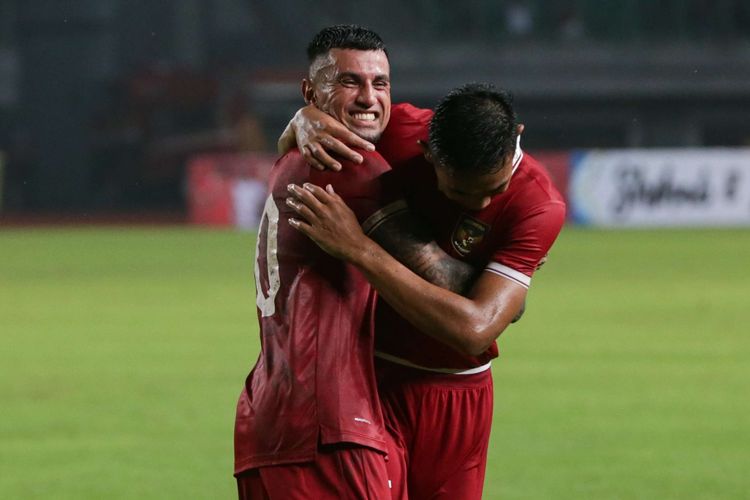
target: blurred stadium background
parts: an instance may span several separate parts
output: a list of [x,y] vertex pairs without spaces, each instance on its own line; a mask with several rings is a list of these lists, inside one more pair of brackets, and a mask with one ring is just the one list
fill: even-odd
[[374,1],[222,0],[0,0],[0,498],[232,498],[231,431],[235,399],[258,350],[252,279],[253,230],[259,205],[278,134],[301,102],[298,85],[306,67],[304,48],[315,31],[331,23],[356,22],[377,30],[390,46],[394,99],[431,107],[450,88],[468,81],[490,81],[513,92],[525,129],[524,146],[545,160],[569,202],[571,218],[545,268],[536,276],[527,317],[502,337],[502,358],[494,365],[497,407],[485,498],[748,498],[747,466],[750,462],[748,301],[750,281],[750,3],[742,0],[559,0]]

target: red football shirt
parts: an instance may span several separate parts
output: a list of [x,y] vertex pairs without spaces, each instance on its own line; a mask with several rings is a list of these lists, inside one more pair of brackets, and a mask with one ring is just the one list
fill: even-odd
[[428,141],[428,129],[430,121],[433,115],[433,111],[429,109],[421,109],[407,103],[400,103],[392,106],[389,123],[377,143],[376,149],[388,162],[392,168],[396,169],[422,156],[422,150],[417,141]]
[[383,420],[377,395],[373,364],[373,349],[375,292],[356,268],[327,255],[301,233],[289,226],[287,219],[295,214],[285,204],[288,184],[309,182],[323,186],[330,183],[362,220],[377,209],[380,188],[377,177],[390,168],[378,153],[362,153],[366,160],[362,165],[346,164],[342,172],[320,172],[311,168],[295,150],[282,157],[272,169],[267,200],[257,240],[256,277],[258,315],[260,326],[261,350],[257,363],[248,377],[237,407],[235,431],[235,474],[254,467],[313,460],[319,443],[352,442],[385,452]]
[[[394,175],[398,180],[395,184],[402,193],[410,209],[430,225],[440,246],[452,256],[516,282],[528,288],[537,265],[550,249],[561,229],[565,219],[565,205],[562,197],[552,183],[545,169],[538,162],[518,148],[514,161],[515,169],[508,189],[493,198],[489,206],[479,211],[466,210],[449,200],[438,191],[434,168],[420,155],[413,155],[410,161],[405,160],[398,147],[398,136],[407,137],[402,150],[413,151],[412,140],[415,136],[426,141],[430,114],[409,106],[395,105],[387,131],[388,148],[381,151],[387,160],[395,153],[394,165],[401,165]],[[418,331],[381,300],[378,304],[376,319],[376,350],[420,366],[438,369],[468,369],[484,365],[499,354],[495,342],[481,357],[466,356]],[[382,213],[391,213],[398,202],[382,209]]]

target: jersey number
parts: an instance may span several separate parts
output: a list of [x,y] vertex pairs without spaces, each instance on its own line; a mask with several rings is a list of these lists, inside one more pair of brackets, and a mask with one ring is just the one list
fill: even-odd
[[255,276],[256,286],[256,303],[263,317],[272,316],[275,311],[275,297],[279,290],[280,286],[280,279],[277,250],[279,211],[273,200],[273,196],[269,195],[265,204],[259,228],[262,228],[264,219],[267,219],[266,236],[266,243],[265,254],[266,258],[269,288],[267,294],[262,289],[260,277],[260,268],[259,263],[261,255],[260,251],[261,231],[258,233],[256,244]]

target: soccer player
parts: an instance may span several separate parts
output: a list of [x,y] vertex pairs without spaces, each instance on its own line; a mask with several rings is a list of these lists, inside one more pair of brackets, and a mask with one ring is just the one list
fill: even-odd
[[[281,157],[272,169],[269,189],[257,242],[255,273],[262,350],[237,403],[235,427],[235,473],[240,498],[277,499],[401,498],[404,482],[386,467],[402,463],[386,431],[377,392],[373,361],[374,290],[354,266],[330,257],[287,224],[291,211],[285,202],[288,184],[332,185],[351,208],[355,218],[362,220],[376,210],[379,193],[378,176],[390,168],[378,153],[361,151],[362,165],[345,164],[342,173],[323,172],[312,169],[296,149]],[[361,138],[376,142],[389,121],[390,105],[389,63],[385,46],[377,34],[357,26],[333,26],[318,33],[308,46],[309,76],[302,81],[303,98]]]
[[[395,191],[404,195],[369,219],[364,229],[383,246],[366,236],[333,188],[293,191],[299,216],[289,222],[333,255],[359,267],[389,305],[378,302],[376,345],[380,371],[379,386],[387,419],[393,422],[403,438],[407,453],[409,497],[481,499],[492,411],[492,382],[489,366],[498,353],[495,341],[522,308],[533,273],[548,252],[564,223],[565,205],[542,166],[520,148],[520,132],[508,95],[484,85],[469,85],[451,92],[438,106],[426,130],[431,112],[406,105],[394,106],[391,121],[377,148],[394,168]],[[385,250],[399,257],[399,233],[415,213],[432,228],[442,248],[456,258],[484,269],[463,295],[435,286],[409,270]],[[317,130],[332,130],[317,123]],[[450,288],[460,290],[460,282]]]

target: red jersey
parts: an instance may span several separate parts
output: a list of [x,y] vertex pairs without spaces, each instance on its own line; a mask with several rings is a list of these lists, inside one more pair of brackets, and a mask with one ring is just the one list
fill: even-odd
[[385,452],[383,418],[377,395],[373,358],[375,292],[357,269],[326,254],[304,235],[290,226],[287,219],[295,214],[285,203],[288,184],[309,182],[319,185],[331,184],[361,220],[376,210],[379,197],[379,182],[375,178],[390,168],[378,153],[363,153],[365,160],[362,165],[347,164],[341,172],[321,172],[313,170],[295,149],[276,162],[271,173],[268,197],[258,233],[255,268],[261,351],[238,402],[235,429],[235,473],[261,466],[308,461],[314,458],[318,444],[351,442]]
[[[495,196],[487,207],[478,211],[466,210],[448,199],[438,191],[434,169],[420,154],[409,161],[398,160],[402,165],[396,173],[398,190],[402,190],[409,209],[430,224],[439,245],[451,256],[512,280],[528,288],[537,265],[548,252],[564,224],[565,216],[564,200],[554,186],[544,167],[530,156],[522,152],[519,145],[514,158],[514,172],[507,190]],[[436,369],[469,369],[482,366],[498,355],[496,342],[481,356],[466,356],[414,328],[383,301],[378,304],[376,319],[376,351],[424,367]],[[390,137],[398,137],[404,128],[403,136],[410,139],[403,145],[406,150],[411,148],[411,138],[416,136],[426,140],[428,123],[423,112],[416,116],[410,111],[411,107],[397,105],[393,107],[391,118],[387,131]],[[401,200],[382,209],[382,213],[393,213]],[[384,153],[386,160],[393,150],[389,147]],[[409,115],[408,119],[400,121],[401,115]]]
[[389,123],[377,143],[376,149],[388,162],[394,170],[401,167],[417,158],[422,157],[423,153],[418,141],[427,141],[429,124],[433,114],[432,110],[417,108],[407,103],[392,105]]

